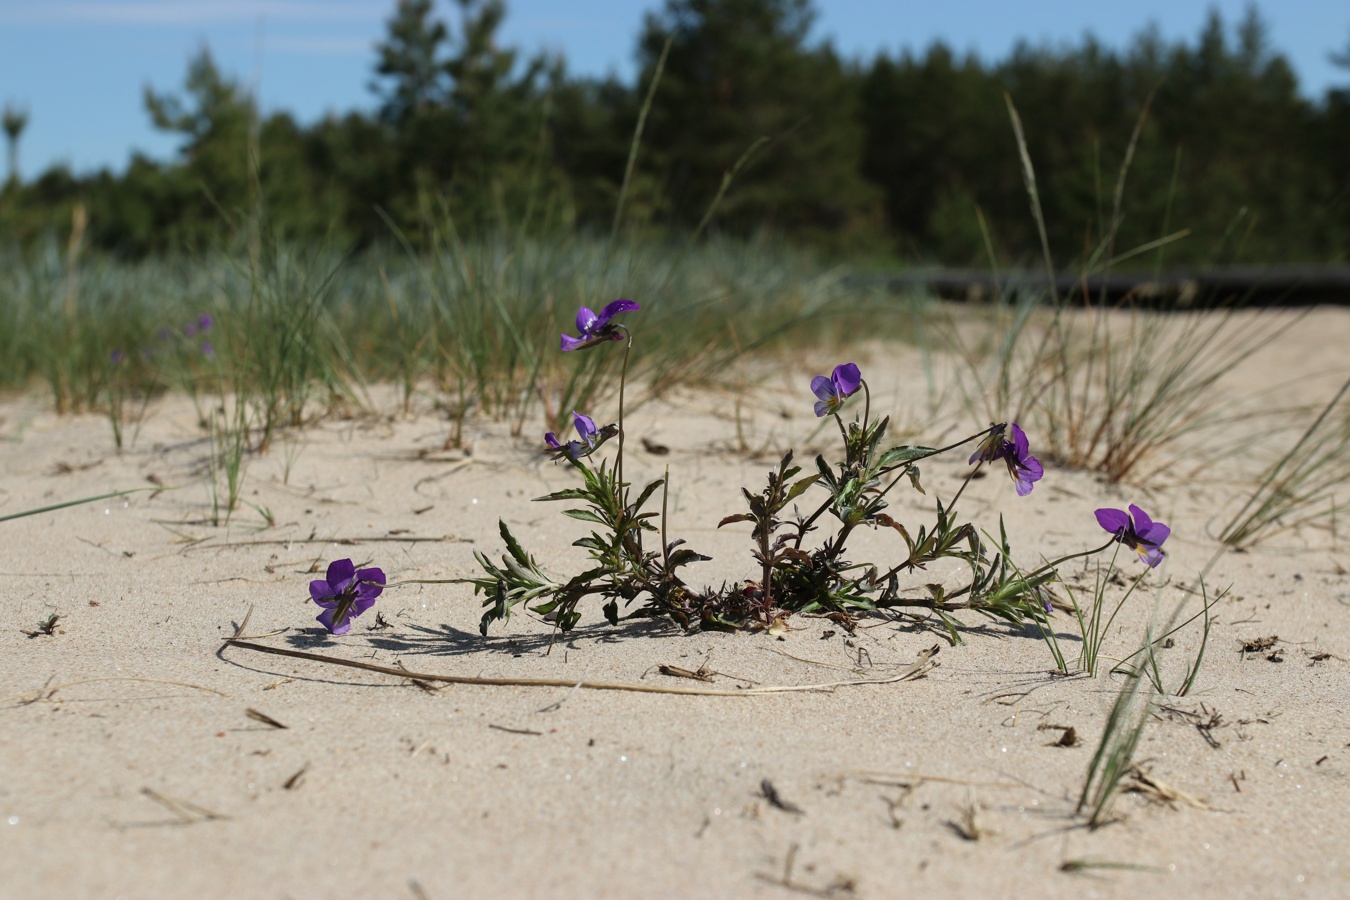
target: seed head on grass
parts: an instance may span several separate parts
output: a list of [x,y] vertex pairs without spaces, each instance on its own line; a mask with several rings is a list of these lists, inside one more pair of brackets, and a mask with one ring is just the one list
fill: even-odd
[[1004,461],[1015,484],[1018,496],[1026,496],[1032,491],[1034,484],[1043,477],[1044,469],[1038,459],[1030,454],[1028,437],[1016,423],[1011,423],[1012,441],[1006,438],[1005,426],[995,426],[968,461],[972,465],[979,461],[987,462]]
[[608,341],[623,340],[623,335],[611,319],[619,313],[639,310],[640,306],[635,301],[620,299],[610,303],[602,309],[599,314],[584,306],[579,309],[576,319],[576,327],[580,336],[575,338],[566,334],[561,335],[561,350],[565,352],[583,349]]
[[350,558],[333,561],[328,568],[326,579],[312,581],[310,585],[311,598],[325,611],[316,618],[330,633],[338,635],[347,633],[350,629],[351,620],[370,608],[383,591],[386,580],[384,572],[378,568],[356,569]]
[[1152,568],[1156,568],[1165,556],[1162,545],[1170,534],[1170,528],[1164,524],[1153,521],[1140,507],[1130,504],[1128,513],[1122,510],[1111,508],[1096,509],[1095,514],[1101,527],[1114,534],[1117,541],[1135,551]]
[[843,404],[846,399],[858,390],[861,384],[861,375],[858,366],[853,363],[837,365],[830,376],[821,375],[814,377],[811,383],[811,390],[818,399],[814,407],[817,418],[836,412]]

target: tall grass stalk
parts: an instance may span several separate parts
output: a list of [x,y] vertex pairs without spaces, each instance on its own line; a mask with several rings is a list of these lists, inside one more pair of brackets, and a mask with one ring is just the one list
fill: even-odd
[[1262,474],[1259,484],[1222,530],[1220,540],[1227,547],[1245,548],[1276,531],[1281,526],[1328,514],[1309,511],[1330,499],[1334,511],[1335,491],[1350,479],[1350,406],[1343,403],[1350,389],[1350,380],[1347,380],[1294,444]]
[[1134,754],[1152,711],[1153,699],[1143,691],[1140,672],[1136,670],[1128,675],[1112,706],[1096,749],[1089,765],[1076,809],[1077,814],[1087,811],[1089,827],[1094,829],[1106,823],[1109,806],[1132,762]]
[[[1299,315],[1277,321],[1273,315],[1243,314],[1232,303],[1218,311],[1162,312],[1133,305],[1114,311],[1075,290],[1059,297],[1033,166],[1017,112],[1009,97],[1007,101],[1033,215],[1042,238],[1048,293],[1022,290],[1013,309],[1004,312],[1002,301],[986,327],[983,349],[973,348],[954,327],[955,341],[986,404],[986,412],[996,420],[1011,418],[1033,424],[1049,456],[1069,466],[1096,469],[1113,481],[1146,479],[1171,461],[1167,454],[1183,438],[1217,423],[1220,410],[1213,391],[1218,381],[1298,322]],[[1185,235],[1182,231],[1118,254],[1114,245],[1121,215],[1126,178],[1143,121],[1142,113],[1117,176],[1110,221],[1101,240],[1086,260],[1081,278],[1107,272],[1118,261],[1157,249]],[[1085,308],[1070,308],[1075,300]]]

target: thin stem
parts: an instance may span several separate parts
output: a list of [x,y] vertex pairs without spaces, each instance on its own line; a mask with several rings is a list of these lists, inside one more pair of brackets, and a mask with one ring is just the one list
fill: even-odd
[[624,412],[626,377],[630,352],[632,345],[632,335],[622,326],[616,326],[628,334],[621,372],[619,402],[618,435],[617,464],[616,462],[617,488],[619,494],[621,507],[626,507],[626,493],[623,478],[623,463],[625,434],[624,423]]
[[1031,579],[1042,573],[1056,568],[1064,563],[1075,559],[1094,555],[1103,552],[1114,544],[1118,544],[1118,539],[1114,535],[1107,543],[1098,548],[1067,555],[1051,562],[1047,562],[1025,578]]
[[862,424],[862,430],[864,435],[866,435],[870,417],[870,390],[865,380],[860,380],[863,389],[865,394],[865,399],[864,414]]

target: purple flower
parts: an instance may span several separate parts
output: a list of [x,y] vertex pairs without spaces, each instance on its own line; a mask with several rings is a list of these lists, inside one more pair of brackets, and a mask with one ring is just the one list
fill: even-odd
[[214,317],[208,313],[203,313],[198,318],[196,324],[198,333],[206,333],[212,329],[214,322]]
[[122,364],[125,359],[125,353],[120,349],[113,349],[110,354],[110,362],[114,367]]
[[200,347],[200,351],[203,356],[208,357],[214,356],[214,344],[210,341],[203,341]]
[[1170,528],[1159,522],[1155,522],[1140,508],[1131,503],[1128,514],[1122,510],[1111,508],[1096,509],[1095,514],[1101,527],[1114,534],[1116,540],[1136,551],[1148,566],[1156,568],[1166,555],[1161,547],[1170,534]]
[[968,461],[972,465],[978,461],[991,462],[1003,460],[1007,466],[1019,496],[1026,496],[1032,491],[1034,483],[1042,479],[1044,472],[1042,464],[1029,453],[1029,443],[1024,431],[1015,423],[1011,423],[1013,440],[1006,440],[1004,426],[995,426]]
[[326,580],[315,580],[310,583],[311,598],[325,611],[316,618],[330,633],[339,635],[349,632],[351,618],[358,616],[371,607],[382,592],[386,581],[385,573],[379,567],[356,570],[351,559],[334,560],[328,568]]
[[579,309],[576,319],[576,327],[580,337],[574,338],[564,333],[561,337],[561,350],[565,352],[587,348],[607,341],[622,340],[623,336],[611,320],[616,314],[641,309],[636,302],[624,298],[610,303],[598,314],[584,306]]
[[816,376],[811,383],[811,390],[818,399],[814,409],[817,416],[822,417],[839,409],[846,398],[856,392],[861,384],[861,374],[856,364],[846,363],[835,367],[831,376]]
[[556,452],[554,459],[566,458],[574,462],[591,454],[599,444],[602,436],[591,417],[573,411],[575,429],[581,439],[561,444],[554,432],[548,432],[545,436],[545,443]]

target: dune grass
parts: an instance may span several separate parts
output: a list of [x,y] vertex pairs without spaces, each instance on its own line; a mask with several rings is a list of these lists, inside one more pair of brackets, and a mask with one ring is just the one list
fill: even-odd
[[634,406],[675,387],[720,383],[747,353],[785,348],[798,342],[843,343],[854,327],[905,337],[917,302],[848,282],[847,272],[771,240],[619,243],[583,236],[526,237],[509,231],[470,240],[460,238],[449,215],[442,215],[429,246],[370,250],[354,256],[262,238],[204,254],[126,263],[103,257],[65,253],[55,242],[25,253],[10,250],[0,266],[0,346],[10,363],[0,375],[0,389],[44,384],[58,412],[101,411],[108,415],[117,447],[134,437],[135,421],[151,398],[175,390],[195,399],[204,431],[245,430],[249,451],[267,451],[279,431],[333,411],[375,411],[368,386],[392,382],[400,387],[402,412],[428,400],[443,412],[450,426],[447,444],[458,444],[467,415],[508,421],[518,435],[526,424],[554,427],[572,411],[612,402],[619,374],[613,359],[589,354],[583,365],[564,365],[555,351],[580,306],[597,307],[621,295],[639,301],[645,313],[633,328],[649,333],[633,361]]

